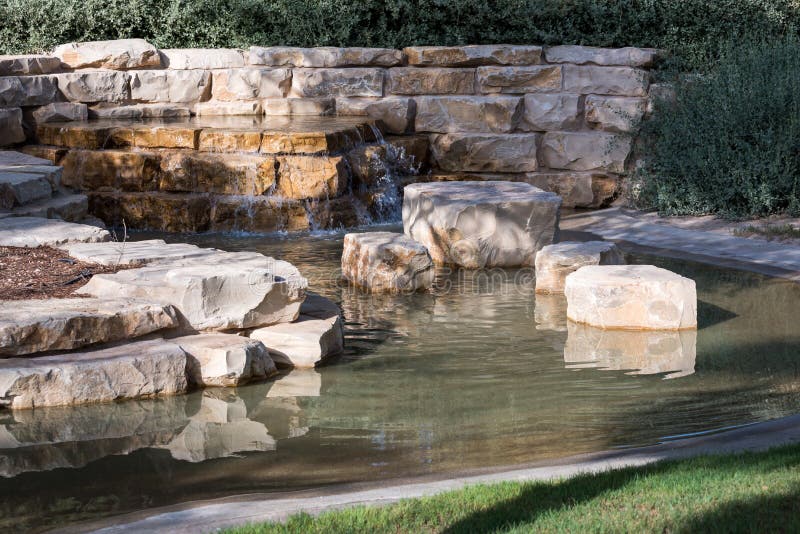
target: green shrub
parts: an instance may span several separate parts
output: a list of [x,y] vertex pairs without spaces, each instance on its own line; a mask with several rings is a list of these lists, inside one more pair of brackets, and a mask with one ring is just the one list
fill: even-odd
[[19,53],[45,50],[68,41],[142,37],[161,47],[279,45],[310,46],[381,46],[438,45],[495,43],[580,44],[603,46],[639,46],[663,48],[674,52],[677,65],[682,68],[702,68],[717,55],[719,41],[746,34],[775,36],[798,24],[798,0],[347,0],[0,0],[0,53]]
[[706,75],[685,76],[676,85],[676,99],[657,100],[654,118],[643,129],[645,164],[634,182],[634,198],[641,205],[654,207],[666,215],[694,215],[714,213],[731,219],[785,212],[800,214],[800,41],[791,36],[773,43],[740,44],[728,47],[715,67]]

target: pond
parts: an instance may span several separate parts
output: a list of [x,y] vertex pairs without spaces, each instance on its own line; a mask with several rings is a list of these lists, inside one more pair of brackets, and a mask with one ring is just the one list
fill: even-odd
[[394,296],[370,295],[343,285],[338,274],[343,234],[253,236],[217,234],[157,235],[140,233],[134,239],[158,237],[230,250],[254,250],[293,262],[309,280],[311,289],[341,303],[346,320],[346,353],[316,370],[296,370],[272,381],[231,389],[211,389],[173,398],[69,408],[52,408],[3,414],[0,427],[0,529],[35,530],[186,501],[250,493],[319,487],[330,484],[518,465],[573,454],[649,444],[784,416],[800,411],[800,327],[800,286],[748,273],[659,258],[628,255],[629,263],[653,263],[694,279],[698,283],[699,332],[663,337],[607,333],[567,325],[563,297],[536,297],[529,270],[499,270],[477,273],[439,271],[433,292]]

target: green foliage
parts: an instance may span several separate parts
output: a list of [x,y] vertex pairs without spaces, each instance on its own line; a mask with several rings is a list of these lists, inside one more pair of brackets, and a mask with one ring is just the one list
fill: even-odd
[[800,0],[363,0],[358,2],[351,0],[0,0],[0,53],[19,53],[45,50],[68,41],[142,37],[161,47],[279,45],[310,46],[381,46],[438,45],[496,43],[573,44],[658,47],[672,51],[680,68],[701,68],[717,55],[719,42],[746,34],[775,36],[798,24]]
[[695,215],[712,213],[731,218],[755,217],[786,212],[793,214],[800,212],[800,40],[790,36],[772,43],[756,42],[728,46],[715,67],[705,75],[684,76],[676,83],[676,98],[656,101],[655,116],[643,130],[645,165],[640,171],[634,188],[635,198],[640,205],[654,207],[666,215]]

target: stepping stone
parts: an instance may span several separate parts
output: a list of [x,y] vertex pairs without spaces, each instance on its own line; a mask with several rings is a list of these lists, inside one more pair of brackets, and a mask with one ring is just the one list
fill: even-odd
[[187,371],[190,382],[199,386],[235,386],[246,383],[251,380],[263,379],[275,374],[277,370],[266,347],[258,341],[232,334],[200,334],[171,339],[171,342],[177,343],[187,353],[188,361]]
[[82,298],[7,301],[0,308],[0,356],[18,356],[58,350],[70,350],[93,344],[132,339],[160,330],[174,328],[179,325],[177,312],[172,306],[121,298],[92,299]]
[[27,247],[49,246],[54,247],[69,243],[91,243],[109,241],[111,236],[106,230],[93,226],[66,222],[61,220],[33,217],[10,217],[0,219],[0,246]]
[[536,256],[535,264],[536,274],[536,293],[563,293],[566,276],[584,266],[591,265],[616,265],[625,264],[624,256],[614,243],[599,241],[591,241],[587,242],[564,242],[543,247]]
[[[22,206],[16,207],[7,212],[10,216],[22,217],[57,218],[71,222],[77,222],[82,220],[87,216],[88,210],[88,196],[80,194],[62,194],[62,195],[33,202]],[[0,215],[2,215],[2,210],[0,210]]]
[[262,256],[260,260],[246,253],[242,262],[235,262],[236,254],[218,254],[204,259],[179,260],[189,264],[154,265],[107,274],[97,274],[81,289],[81,293],[97,297],[122,296],[140,298],[174,305],[191,326],[198,330],[218,330],[254,328],[296,320],[308,284],[290,264]]
[[403,226],[406,235],[424,245],[437,265],[453,265],[466,268],[533,266],[537,252],[543,247],[552,243],[558,231],[560,197],[525,183],[498,181],[480,182],[446,182],[413,184],[406,186],[403,203]]
[[51,166],[54,164],[49,160],[40,158],[16,151],[8,150],[0,150],[0,167],[11,166],[17,166],[38,165]]
[[48,198],[52,196],[53,190],[52,185],[45,174],[39,174],[4,171],[0,171],[0,208],[10,209],[15,206],[21,206],[39,200]]
[[206,258],[220,252],[214,249],[203,249],[194,245],[182,243],[168,244],[162,240],[146,240],[140,241],[88,243],[68,243],[58,247],[66,252],[72,257],[79,260],[107,266],[114,265],[143,265],[153,263],[169,263],[175,260],[181,260]]
[[273,361],[282,367],[311,368],[318,362],[342,352],[344,347],[343,324],[339,307],[334,303],[314,293],[309,304],[304,303],[300,310],[300,315],[295,322],[275,325],[254,330],[250,334],[250,338],[261,342],[268,348]]
[[370,232],[345,234],[341,264],[343,276],[355,285],[373,292],[412,292],[430,287],[433,283],[435,276],[434,264],[425,246],[402,234],[386,232]]
[[628,265],[624,266],[585,266],[566,277],[565,294],[567,298],[567,315],[570,320],[606,329],[655,330],[697,329],[697,302],[695,282],[670,271],[650,265]]
[[658,330],[637,331],[623,330],[606,330],[586,325],[569,322],[567,328],[568,335],[564,350],[564,358],[567,368],[599,368],[605,370],[626,370],[636,375],[665,374],[665,378],[676,378],[693,374],[695,369],[697,332],[693,330],[670,331]]
[[0,405],[10,409],[74,405],[158,396],[179,394],[187,391],[186,366],[187,360],[184,351],[176,344],[159,339],[137,342],[101,350],[31,358],[15,358],[0,360]]

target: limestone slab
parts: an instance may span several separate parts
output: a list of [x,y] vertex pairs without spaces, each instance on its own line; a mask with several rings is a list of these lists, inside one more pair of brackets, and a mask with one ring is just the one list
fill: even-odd
[[573,93],[626,96],[639,97],[646,96],[649,83],[649,76],[647,71],[628,67],[614,67],[563,65],[563,85],[564,91]]
[[525,94],[523,120],[521,128],[527,131],[542,131],[565,130],[577,128],[580,124],[580,96],[575,94],[549,93]]
[[89,103],[106,102],[119,102],[128,100],[130,95],[129,74],[124,72],[110,71],[85,71],[83,72],[74,72],[55,75],[58,81],[58,89],[67,100],[75,102]]
[[536,293],[563,293],[566,277],[580,268],[589,265],[620,265],[625,264],[624,256],[614,243],[601,241],[575,242],[568,241],[543,247],[536,256],[535,266],[536,272]]
[[388,232],[346,233],[341,262],[343,277],[353,284],[372,292],[406,293],[426,289],[432,286],[435,275],[434,264],[425,246],[402,234]]
[[620,48],[603,48],[573,45],[563,45],[545,48],[545,56],[548,62],[553,63],[591,64],[605,66],[651,67],[659,52],[655,49],[630,47]]
[[198,334],[171,339],[171,342],[178,344],[186,353],[188,358],[187,375],[190,382],[199,386],[236,386],[253,380],[264,379],[278,372],[266,347],[258,341],[234,334]]
[[123,298],[96,299],[86,298],[6,301],[5,305],[0,306],[0,356],[18,356],[58,350],[70,350],[94,344],[133,339],[152,332],[178,327],[177,312],[170,306]]
[[292,73],[291,69],[273,68],[244,68],[240,69],[230,69],[214,71],[212,79],[212,95],[214,99],[221,101],[253,100],[265,98],[285,97],[292,84]]
[[479,91],[483,93],[517,93],[515,94],[546,92],[558,92],[562,90],[562,67],[555,65],[541,65],[539,66],[515,67],[479,67],[476,74]]
[[93,226],[71,223],[56,219],[29,217],[8,217],[0,220],[0,246],[24,247],[55,246],[67,243],[86,242],[101,242],[110,240],[110,235],[106,230]]
[[518,126],[522,113],[522,99],[518,97],[502,96],[427,96],[415,98],[416,106],[415,131],[422,132],[453,133],[458,132],[483,132],[510,133]]
[[414,103],[412,99],[403,97],[388,97],[383,99],[360,98],[336,98],[336,114],[342,116],[358,116],[367,117],[380,121],[389,133],[403,134],[414,121]]
[[524,172],[538,170],[537,147],[539,134],[489,134],[465,133],[463,134],[439,134],[431,136],[431,146],[433,159],[440,168],[447,171],[508,172]]
[[0,150],[0,167],[13,166],[42,165],[52,165],[52,162],[46,159],[27,154],[27,153],[11,150]]
[[74,242],[58,245],[59,248],[65,251],[72,257],[81,261],[89,262],[107,266],[119,265],[128,266],[140,266],[148,264],[167,264],[175,261],[193,259],[202,260],[219,252],[215,249],[208,249],[185,243],[174,243],[168,244],[161,239],[136,241]]
[[56,218],[71,222],[77,222],[81,221],[86,217],[88,210],[88,200],[85,195],[77,194],[59,194],[52,197],[36,201],[20,206],[11,209],[9,213],[15,217],[49,218],[51,219]]
[[619,97],[611,97],[590,95],[586,97],[585,106],[586,120],[589,124],[605,131],[618,132],[630,132],[637,129],[646,111],[647,100],[643,98]]
[[525,181],[546,191],[554,192],[562,197],[562,206],[568,208],[598,208],[610,204],[616,197],[619,192],[619,176],[614,174],[600,171],[542,171],[538,172],[527,173],[523,176]]
[[170,70],[166,71],[136,71],[131,74],[130,83],[130,89],[131,99],[146,102],[192,103],[207,99],[211,89],[211,75],[208,71],[197,70],[177,71]]
[[405,95],[467,94],[473,94],[475,90],[475,69],[469,68],[431,68],[397,67],[387,70],[387,93]]
[[49,74],[60,71],[62,67],[61,60],[56,57],[44,55],[0,55],[0,76],[31,75]]
[[85,104],[68,102],[56,102],[40,107],[33,112],[33,117],[37,123],[50,122],[85,121],[88,119],[88,108]]
[[23,127],[23,114],[21,108],[6,108],[0,110],[0,146],[8,146],[20,143],[26,141],[26,136]]
[[122,39],[118,40],[71,43],[61,45],[55,48],[53,55],[57,57],[65,64],[74,69],[97,68],[104,68],[118,70],[154,67],[161,67],[161,58],[157,49],[145,40],[141,39]]
[[202,102],[195,105],[193,109],[195,114],[199,116],[260,115],[264,112],[261,101],[255,100],[250,101],[233,101],[229,102],[223,101],[216,101]]
[[292,73],[291,96],[299,97],[383,97],[384,70],[376,68],[349,68],[345,69],[327,68],[325,69],[295,69]]
[[262,47],[254,46],[249,49],[249,63],[255,65],[301,67],[348,67],[371,66],[389,67],[401,64],[403,60],[402,52],[394,49],[353,47],[348,48],[326,47],[305,48],[295,47]]
[[335,100],[332,98],[285,98],[281,99],[266,99],[261,102],[265,116],[321,116],[332,115],[335,111]]
[[0,77],[0,106],[5,107],[36,106],[45,105],[57,100],[59,87],[56,76],[41,75],[37,76],[10,76]]
[[168,103],[154,103],[152,104],[138,104],[116,105],[99,104],[89,108],[89,115],[91,118],[104,119],[149,119],[156,118],[163,119],[188,118],[191,113],[191,107],[184,105],[180,105]]
[[154,340],[131,343],[112,348],[86,352],[33,358],[13,358],[0,360],[0,403],[10,410],[46,406],[75,405],[176,394],[186,391],[186,355],[179,346],[164,340]]
[[52,185],[45,174],[34,174],[0,170],[0,208],[9,209],[13,207],[28,204],[35,201],[43,199],[50,198],[52,194]]
[[543,247],[552,243],[557,233],[561,200],[557,195],[545,192],[528,184],[497,181],[479,182],[446,182],[413,184],[405,187],[403,206],[403,224],[405,234],[426,247],[435,263],[461,266],[467,268],[533,266],[537,252]]
[[607,329],[650,330],[668,330],[697,329],[697,300],[695,282],[665,269],[649,265],[605,266],[598,265],[583,267],[566,277],[565,292],[568,303],[568,318],[576,322]]
[[442,46],[422,46],[408,47],[403,49],[410,65],[431,66],[468,66],[491,65],[531,65],[540,63],[542,48],[538,46],[529,46],[507,45],[494,45]]
[[545,168],[582,171],[600,170],[617,173],[625,172],[626,162],[631,150],[632,141],[630,137],[602,132],[546,132],[543,137],[540,152],[541,162]]
[[197,69],[201,70],[222,69],[238,68],[246,66],[246,51],[239,49],[207,48],[183,48],[179,49],[159,49],[163,66],[170,69],[179,70],[192,70]]

